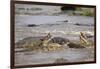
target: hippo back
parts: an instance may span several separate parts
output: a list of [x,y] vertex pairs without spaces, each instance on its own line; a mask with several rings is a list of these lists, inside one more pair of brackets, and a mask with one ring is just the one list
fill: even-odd
[[55,37],[53,38],[48,42],[53,43],[57,43],[62,45],[67,43],[68,41],[69,43],[69,39],[64,38],[60,37]]

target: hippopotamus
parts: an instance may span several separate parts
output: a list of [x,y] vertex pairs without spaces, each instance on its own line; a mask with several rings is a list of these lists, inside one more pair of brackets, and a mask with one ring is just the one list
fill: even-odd
[[55,37],[53,38],[48,42],[53,43],[57,43],[62,45],[68,43],[69,41],[70,40],[65,38],[59,37]]

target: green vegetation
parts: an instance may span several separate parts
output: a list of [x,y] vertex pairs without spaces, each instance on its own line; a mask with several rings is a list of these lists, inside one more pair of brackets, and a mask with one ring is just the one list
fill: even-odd
[[92,12],[85,10],[87,11],[83,11],[83,14],[80,15],[89,16],[93,16],[93,13]]
[[62,12],[67,13],[70,15],[76,15],[89,16],[94,16],[94,9],[92,8],[79,7],[69,6],[62,6],[61,8]]
[[61,9],[63,11],[70,10],[74,10],[72,11],[76,10],[76,7],[72,6],[62,6]]

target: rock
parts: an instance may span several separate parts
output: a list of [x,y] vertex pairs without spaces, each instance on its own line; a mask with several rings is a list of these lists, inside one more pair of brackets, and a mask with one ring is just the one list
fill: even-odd
[[85,24],[81,23],[77,23],[73,25],[82,26],[94,26],[94,24]]
[[68,20],[64,20],[66,21],[62,21],[64,22],[68,22]]
[[26,26],[31,27],[35,27],[39,25],[34,24],[29,24]]
[[57,21],[60,22],[68,22],[68,20],[63,20],[65,21]]
[[70,43],[68,44],[69,48],[85,48],[83,45],[74,43]]

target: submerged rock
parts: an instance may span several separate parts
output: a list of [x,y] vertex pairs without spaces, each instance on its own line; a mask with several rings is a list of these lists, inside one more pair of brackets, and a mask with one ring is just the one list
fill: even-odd
[[64,22],[68,22],[68,20],[64,20],[66,21],[62,21]]
[[35,27],[39,25],[33,24],[28,24],[27,27]]
[[82,26],[94,26],[94,24],[87,24],[77,23],[73,25]]
[[65,21],[57,21],[60,22],[68,22],[68,20],[63,20]]

